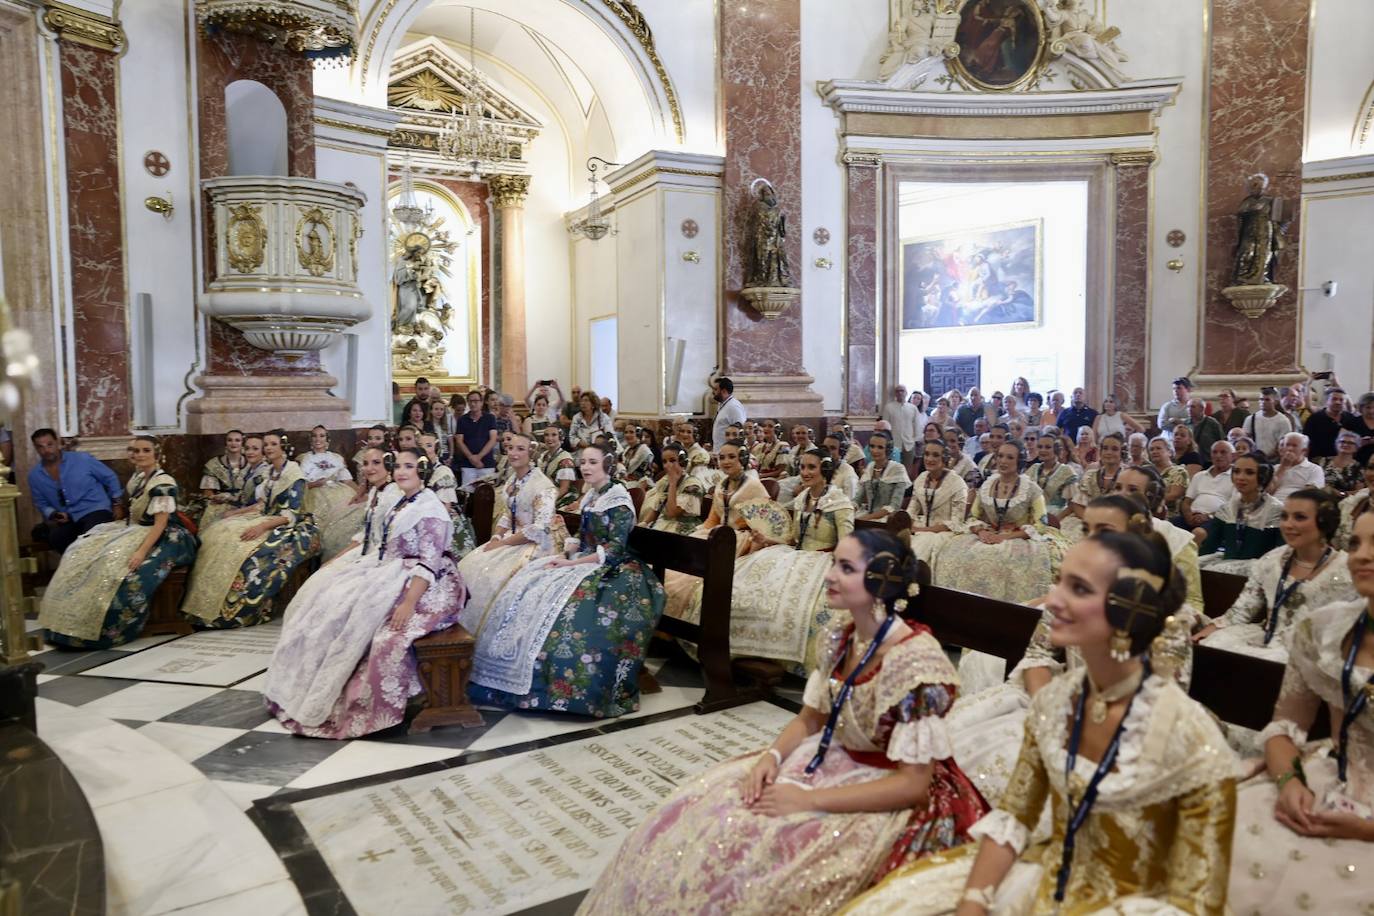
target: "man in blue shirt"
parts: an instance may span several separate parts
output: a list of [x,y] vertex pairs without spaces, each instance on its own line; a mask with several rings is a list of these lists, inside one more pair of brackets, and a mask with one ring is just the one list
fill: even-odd
[[468,412],[458,418],[454,443],[456,447],[455,464],[460,473],[462,487],[470,492],[478,480],[495,474],[495,449],[498,437],[495,416],[483,410],[483,394],[475,389],[467,394]]
[[31,498],[45,520],[32,531],[33,539],[45,542],[50,549],[62,552],[80,536],[99,524],[123,517],[122,488],[115,473],[91,454],[80,452],[64,452],[55,430],[40,427],[31,437],[41,463],[31,469],[27,477]]
[[1073,389],[1071,405],[1060,412],[1057,418],[1057,424],[1066,436],[1072,441],[1076,443],[1079,428],[1085,426],[1091,427],[1097,415],[1097,411],[1087,406],[1085,390],[1079,387]]

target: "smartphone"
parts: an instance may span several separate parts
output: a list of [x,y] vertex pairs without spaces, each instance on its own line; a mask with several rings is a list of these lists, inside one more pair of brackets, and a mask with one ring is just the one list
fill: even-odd
[[1320,380],[1330,379],[1333,373],[1330,371],[1322,371],[1313,373],[1313,379]]

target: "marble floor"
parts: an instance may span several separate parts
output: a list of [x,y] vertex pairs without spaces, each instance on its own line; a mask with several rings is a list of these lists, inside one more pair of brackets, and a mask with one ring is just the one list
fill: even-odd
[[[674,648],[649,660],[663,691],[644,696],[639,712],[614,721],[483,709],[483,727],[440,729],[411,737],[403,727],[351,741],[327,741],[290,736],[267,714],[259,691],[279,628],[269,625],[249,630],[142,639],[114,650],[78,653],[48,648],[34,657],[46,666],[39,678],[39,733],[70,769],[90,801],[105,844],[109,913],[154,916],[165,913],[236,914],[481,912],[570,913],[638,813],[622,812],[614,830],[580,853],[591,858],[570,870],[552,852],[480,844],[501,861],[466,860],[453,849],[449,832],[467,816],[485,824],[515,803],[510,799],[475,798],[442,808],[448,828],[428,837],[416,824],[398,826],[373,795],[427,823],[435,792],[450,798],[505,779],[527,787],[554,758],[563,766],[558,778],[580,783],[599,753],[639,753],[664,730],[720,747],[698,730],[774,729],[792,702],[762,703],[712,716],[695,716],[690,708],[704,693],[699,670]],[[381,877],[386,887],[411,887],[410,904],[368,891]],[[512,889],[470,880],[489,871],[505,876]],[[540,880],[540,869],[552,860],[556,880]],[[715,758],[708,752],[693,758],[703,767]],[[799,699],[799,683],[782,692]]]

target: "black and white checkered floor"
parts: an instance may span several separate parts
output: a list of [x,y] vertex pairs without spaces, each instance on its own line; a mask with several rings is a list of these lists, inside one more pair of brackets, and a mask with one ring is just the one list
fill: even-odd
[[110,912],[155,916],[160,913],[298,913],[319,911],[282,867],[279,843],[269,841],[245,814],[261,799],[306,790],[327,792],[335,784],[458,766],[469,759],[522,751],[602,727],[622,729],[686,711],[704,693],[698,668],[679,654],[649,660],[663,691],[643,697],[641,710],[614,723],[577,717],[527,714],[483,709],[484,727],[439,729],[423,735],[406,735],[405,726],[348,742],[307,739],[288,734],[266,713],[260,689],[280,625],[268,625],[247,630],[144,638],[115,650],[78,653],[49,648],[33,657],[46,666],[39,676],[39,731],[76,776],[96,815],[106,847]]

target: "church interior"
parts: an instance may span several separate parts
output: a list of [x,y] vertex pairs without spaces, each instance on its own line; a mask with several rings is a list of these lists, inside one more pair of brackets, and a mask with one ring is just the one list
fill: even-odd
[[1374,912],[1374,392],[1374,2],[1339,0],[0,0],[0,793],[0,914],[386,914]]

